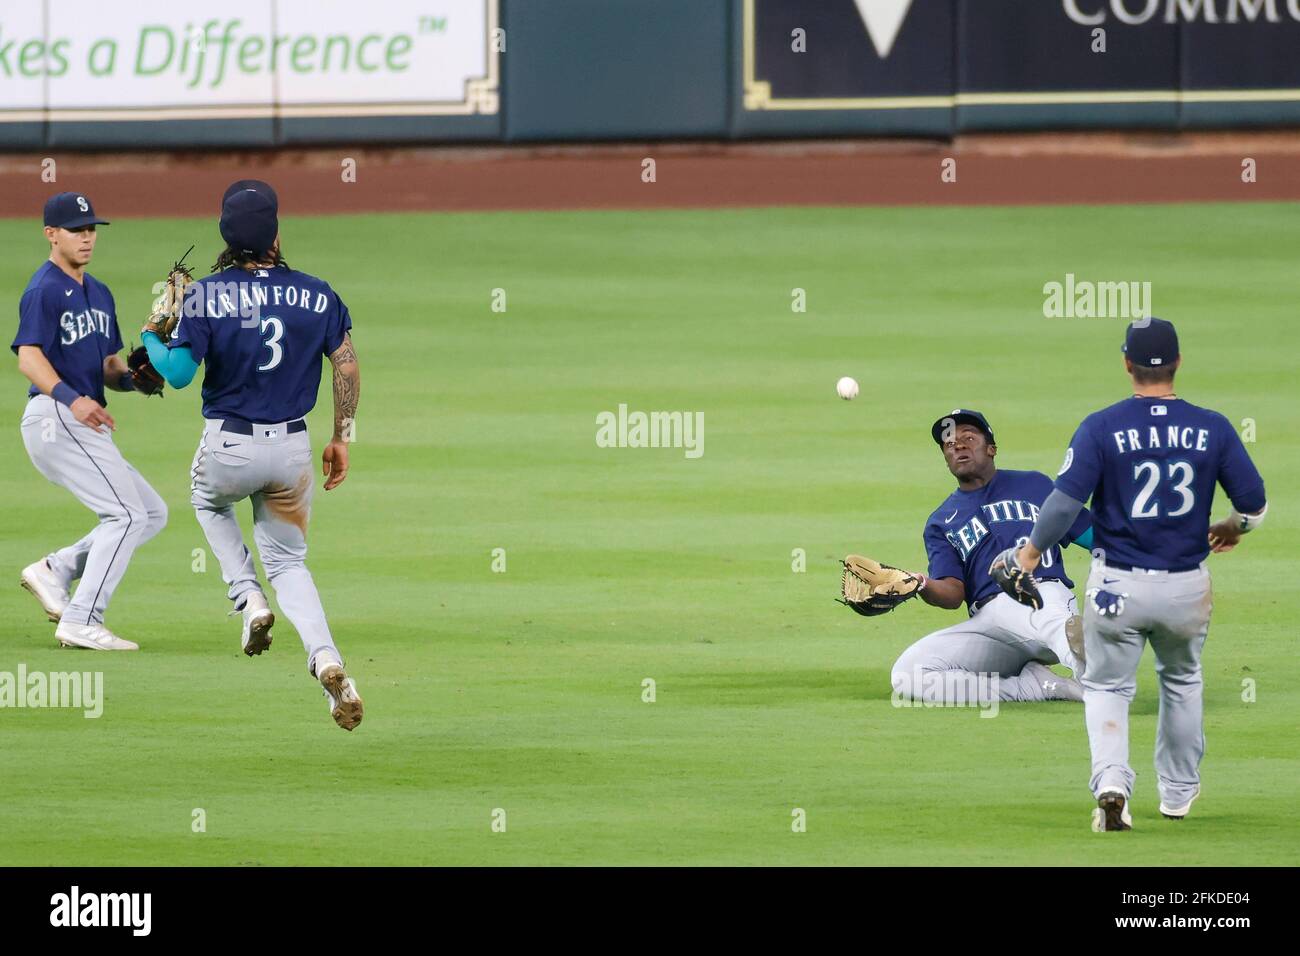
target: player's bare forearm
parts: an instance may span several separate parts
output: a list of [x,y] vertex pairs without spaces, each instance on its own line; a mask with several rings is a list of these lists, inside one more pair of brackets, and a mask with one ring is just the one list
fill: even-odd
[[323,473],[327,479],[323,489],[329,491],[341,484],[346,477],[350,465],[347,443],[353,441],[355,417],[359,401],[360,385],[359,367],[350,335],[346,335],[342,345],[329,357],[333,368],[333,384],[335,415],[334,435],[323,452]]
[[964,584],[959,578],[928,578],[925,586],[920,592],[921,599],[930,605],[950,610],[959,608],[965,599]]
[[21,345],[18,350],[18,366],[21,373],[25,376],[44,394],[48,396],[61,379],[39,346],[33,345]]
[[346,335],[343,343],[330,357],[333,368],[333,382],[335,421],[333,440],[337,442],[348,442],[352,440],[356,412],[359,403],[360,385],[359,365],[350,335]]
[[[45,395],[59,399],[54,393],[56,388],[64,383],[39,346],[31,345],[21,345],[18,351],[18,363],[20,371]],[[86,396],[81,396],[69,401],[69,396],[64,396],[64,400],[77,421],[96,429],[115,429],[115,424],[108,412],[93,399]],[[68,385],[63,387],[75,395]]]

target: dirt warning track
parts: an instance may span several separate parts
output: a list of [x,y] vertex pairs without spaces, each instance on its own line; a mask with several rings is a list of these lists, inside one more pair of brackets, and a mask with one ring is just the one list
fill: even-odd
[[[0,217],[36,217],[49,193],[66,188],[89,194],[106,217],[216,216],[224,187],[237,178],[265,178],[279,190],[283,210],[296,214],[441,210],[616,209],[696,208],[786,205],[969,205],[1300,200],[1300,132],[1249,134],[1098,134],[986,135],[945,143],[910,141],[864,141],[660,144],[589,146],[376,149],[320,148],[279,151],[55,154],[57,181],[42,180],[42,155],[0,155]],[[347,181],[348,160],[355,162],[355,181]],[[653,160],[653,181],[648,181],[647,160]]]

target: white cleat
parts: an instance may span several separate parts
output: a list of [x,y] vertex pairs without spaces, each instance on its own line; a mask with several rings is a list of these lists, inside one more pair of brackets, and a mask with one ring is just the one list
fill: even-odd
[[363,720],[363,703],[353,679],[348,677],[342,665],[335,661],[326,661],[319,666],[318,677],[328,699],[332,718],[342,728],[351,732]]
[[275,620],[274,614],[270,609],[264,594],[259,591],[250,591],[245,596],[245,602],[242,609],[243,623],[241,642],[244,653],[250,657],[258,655],[269,648],[272,642],[271,628]]
[[94,650],[138,650],[138,644],[118,637],[101,624],[77,625],[61,622],[56,629],[55,636],[61,646],[82,648]]
[[1188,814],[1192,803],[1200,794],[1199,784],[1193,793],[1186,803],[1178,807],[1170,807],[1162,800],[1159,807],[1159,812],[1168,819],[1181,820]]
[[1127,796],[1120,791],[1110,790],[1100,793],[1097,798],[1098,806],[1092,812],[1091,828],[1093,832],[1132,830],[1132,819],[1127,806]]
[[70,594],[48,565],[44,558],[23,569],[20,579],[21,586],[30,592],[40,603],[50,621],[57,624],[70,601]]
[[1046,699],[1082,702],[1083,692],[1081,684],[1075,678],[1065,678],[1058,675],[1042,663],[1030,661],[1022,670],[1022,674],[1028,676],[1037,681]]

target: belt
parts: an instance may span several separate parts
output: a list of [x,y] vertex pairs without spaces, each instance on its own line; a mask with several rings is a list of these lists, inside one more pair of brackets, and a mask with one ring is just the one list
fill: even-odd
[[[253,436],[254,424],[243,420],[227,418],[223,421],[221,430],[234,434]],[[286,433],[290,434],[305,431],[307,427],[304,420],[300,419],[286,423]]]
[[983,607],[1000,595],[994,594],[975,602],[970,605],[969,613],[972,616]]
[[1201,565],[1196,565],[1158,569],[1152,569],[1137,567],[1118,562],[1108,560],[1104,562],[1105,567],[1128,572],[1145,572],[1156,571],[1164,573],[1184,573],[1199,570]]

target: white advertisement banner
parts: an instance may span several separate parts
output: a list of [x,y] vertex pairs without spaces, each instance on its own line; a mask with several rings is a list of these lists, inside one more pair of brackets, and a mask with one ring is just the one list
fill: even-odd
[[7,119],[77,120],[465,114],[497,112],[498,48],[504,44],[498,26],[498,0],[302,0],[224,0],[220,3],[178,4],[171,0],[43,0],[0,5],[0,115]]

